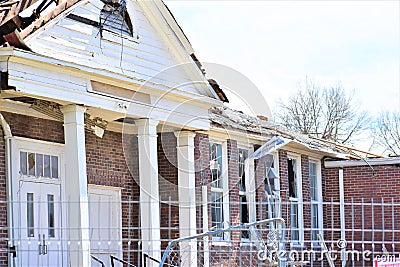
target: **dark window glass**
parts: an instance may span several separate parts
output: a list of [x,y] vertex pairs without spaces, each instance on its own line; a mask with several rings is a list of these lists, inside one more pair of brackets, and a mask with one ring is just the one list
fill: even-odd
[[28,237],[34,237],[34,194],[32,193],[27,193],[27,233]]
[[48,207],[48,236],[51,237],[55,237],[54,220],[54,195],[49,195],[51,194],[47,195]]
[[32,176],[35,176],[35,154],[33,153],[28,153],[28,174]]
[[[240,220],[241,224],[249,223],[249,220],[248,205],[246,196],[240,196]],[[247,239],[250,237],[249,232],[248,230],[242,230],[241,233],[241,237],[245,239]]]
[[248,157],[248,151],[244,149],[239,149],[239,186],[241,191],[246,191],[246,186],[245,167],[246,167],[245,164],[246,160]]
[[24,175],[27,175],[27,152],[20,152],[20,173]]
[[43,154],[36,154],[36,176],[42,177],[43,175]]
[[51,156],[51,167],[52,173],[51,177],[54,178],[58,179],[59,177],[58,159],[58,157],[56,156]]

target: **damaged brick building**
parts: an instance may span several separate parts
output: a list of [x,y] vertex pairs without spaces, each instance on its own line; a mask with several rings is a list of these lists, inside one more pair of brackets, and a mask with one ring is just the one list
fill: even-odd
[[[274,217],[282,217],[287,224],[286,247],[300,249],[320,246],[317,240],[318,233],[331,243],[341,238],[374,242],[379,239],[390,243],[390,250],[396,251],[399,242],[398,207],[399,197],[393,193],[399,183],[398,158],[373,158],[369,164],[359,158],[379,156],[305,136],[287,132],[264,118],[252,117],[224,107],[227,97],[215,81],[207,78],[189,42],[163,1],[88,1],[2,1],[0,32],[1,36],[0,61],[1,70],[0,129],[0,211],[0,266],[96,266],[103,261],[109,267],[112,257],[139,266],[156,266],[170,240]],[[188,252],[179,259],[181,266],[225,265],[226,266],[260,264],[255,258],[245,262],[237,252],[244,247],[248,254],[258,251],[250,229],[214,234],[209,241],[211,254],[200,259],[197,244],[189,246]],[[381,211],[362,210],[347,203],[363,201],[360,187],[368,200],[372,197],[384,198]],[[352,224],[354,229],[382,229],[364,235],[359,231],[351,231]],[[369,220],[361,221],[353,215],[360,214]],[[227,251],[228,246],[232,254],[218,255],[219,251]],[[378,213],[381,219],[372,221]]]

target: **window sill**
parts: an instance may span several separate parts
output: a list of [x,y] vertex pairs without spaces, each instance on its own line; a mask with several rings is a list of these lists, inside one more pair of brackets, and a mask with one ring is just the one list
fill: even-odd
[[240,245],[241,246],[243,246],[250,247],[255,245],[254,242],[253,242],[250,240],[241,240]]
[[226,247],[230,246],[228,247],[232,246],[232,243],[230,241],[216,240],[212,240],[211,243],[212,246]]
[[291,243],[290,246],[290,248],[303,249],[307,248],[307,246],[303,243]]

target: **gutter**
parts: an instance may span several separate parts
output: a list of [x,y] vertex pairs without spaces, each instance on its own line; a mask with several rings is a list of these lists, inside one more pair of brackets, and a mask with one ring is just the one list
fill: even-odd
[[13,254],[13,257],[8,257],[9,261],[9,266],[15,266],[14,258],[16,257],[16,251],[14,241],[14,224],[13,203],[12,176],[11,178],[12,168],[11,143],[13,139],[12,133],[9,125],[1,113],[0,114],[0,120],[4,135],[5,144],[6,174],[6,181],[7,203],[7,210],[8,214],[7,219],[9,239],[9,245],[8,243],[9,252]]
[[352,160],[332,161],[325,161],[324,164],[325,168],[343,168],[348,167],[367,166],[388,165],[395,165],[400,164],[400,157],[392,157],[390,158],[376,158],[368,159],[368,163],[362,160]]

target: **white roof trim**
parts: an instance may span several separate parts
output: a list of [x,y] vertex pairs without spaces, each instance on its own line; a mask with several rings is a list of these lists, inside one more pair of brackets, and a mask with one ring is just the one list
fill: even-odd
[[387,165],[391,165],[400,164],[400,157],[394,157],[392,158],[377,158],[361,160],[353,160],[333,161],[325,161],[324,164],[325,168],[343,168],[347,167],[368,166]]

